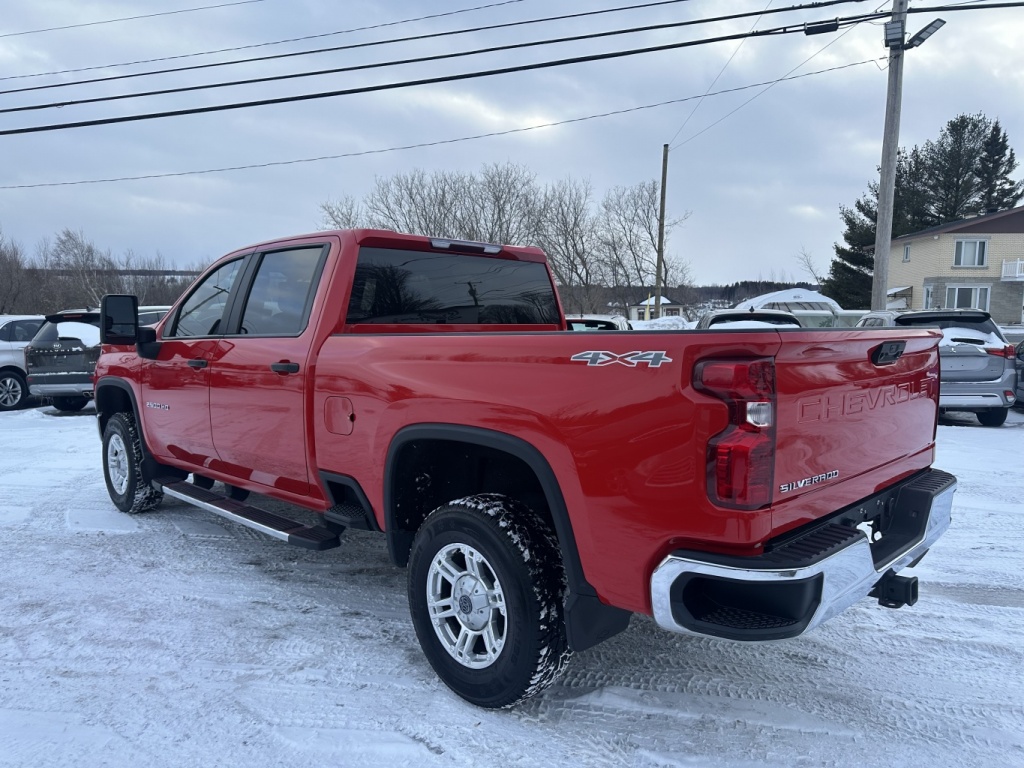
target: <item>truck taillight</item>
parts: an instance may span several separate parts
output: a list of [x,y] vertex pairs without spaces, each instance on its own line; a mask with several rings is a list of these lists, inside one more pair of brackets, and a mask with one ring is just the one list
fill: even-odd
[[774,415],[776,395],[774,362],[769,357],[751,360],[708,360],[696,364],[693,382],[695,389],[721,400],[729,407],[729,426],[709,440],[707,454],[708,493],[714,503],[724,506],[745,509],[754,509],[770,504],[772,495],[775,445]]

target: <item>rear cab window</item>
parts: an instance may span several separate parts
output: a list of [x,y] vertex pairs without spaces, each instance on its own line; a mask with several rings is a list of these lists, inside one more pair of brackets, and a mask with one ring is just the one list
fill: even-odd
[[407,326],[470,325],[541,326],[545,329],[557,328],[560,322],[558,304],[547,268],[540,262],[474,255],[365,247],[360,248],[346,320],[350,330],[369,330],[367,326],[396,325]]

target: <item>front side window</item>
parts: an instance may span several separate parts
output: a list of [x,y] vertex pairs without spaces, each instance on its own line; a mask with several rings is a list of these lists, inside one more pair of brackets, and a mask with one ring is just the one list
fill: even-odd
[[955,246],[954,266],[961,267],[982,267],[986,266],[986,260],[987,242],[983,240],[957,240]]
[[178,315],[168,336],[173,337],[206,337],[220,334],[230,292],[242,264],[242,258],[224,264],[208,275],[199,283],[179,310]]
[[989,298],[989,288],[985,286],[948,286],[946,293],[946,308],[971,308],[988,310]]
[[315,246],[265,253],[262,257],[243,312],[241,332],[250,335],[297,335],[305,328],[316,284],[316,279],[324,250],[322,246]]
[[559,316],[554,291],[547,270],[542,263],[475,256],[364,247],[360,249],[346,322],[352,324],[558,324]]

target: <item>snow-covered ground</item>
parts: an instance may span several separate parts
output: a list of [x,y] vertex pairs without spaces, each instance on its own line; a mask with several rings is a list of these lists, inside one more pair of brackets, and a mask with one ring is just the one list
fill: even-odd
[[747,645],[672,635],[637,616],[626,633],[576,657],[565,680],[513,711],[482,711],[455,698],[434,676],[418,647],[407,612],[404,572],[389,565],[382,537],[349,532],[342,547],[322,554],[298,550],[169,499],[155,512],[133,517],[118,513],[108,500],[100,469],[99,440],[91,410],[68,416],[43,408],[0,414],[0,765],[26,767],[349,766],[705,766],[1024,767],[1024,415],[1015,412],[1003,428],[982,428],[968,415],[942,420],[937,465],[960,477],[953,527],[914,572],[922,580],[919,604],[893,612],[867,600],[805,637],[773,644]]

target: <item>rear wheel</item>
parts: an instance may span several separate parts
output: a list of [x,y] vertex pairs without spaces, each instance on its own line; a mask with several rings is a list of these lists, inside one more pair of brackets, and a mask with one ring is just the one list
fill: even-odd
[[28,389],[24,376],[16,371],[5,371],[0,374],[0,411],[5,411],[17,409],[24,403],[28,395]]
[[528,508],[509,498],[489,493],[455,500],[433,511],[415,537],[409,564],[409,602],[413,623],[424,654],[442,681],[458,695],[476,705],[488,708],[508,707],[543,690],[562,674],[570,658],[563,615],[565,584],[557,542],[547,525]]
[[981,425],[989,427],[997,427],[1003,425],[1007,418],[1009,408],[995,408],[984,411],[977,412],[977,417]]
[[131,514],[148,511],[156,507],[162,501],[163,493],[144,483],[141,470],[143,454],[140,436],[132,414],[123,412],[112,415],[108,421],[104,431],[102,446],[104,475],[109,496],[120,511]]
[[89,402],[87,398],[79,396],[56,396],[52,398],[52,403],[54,407],[63,412],[76,412],[82,410]]

